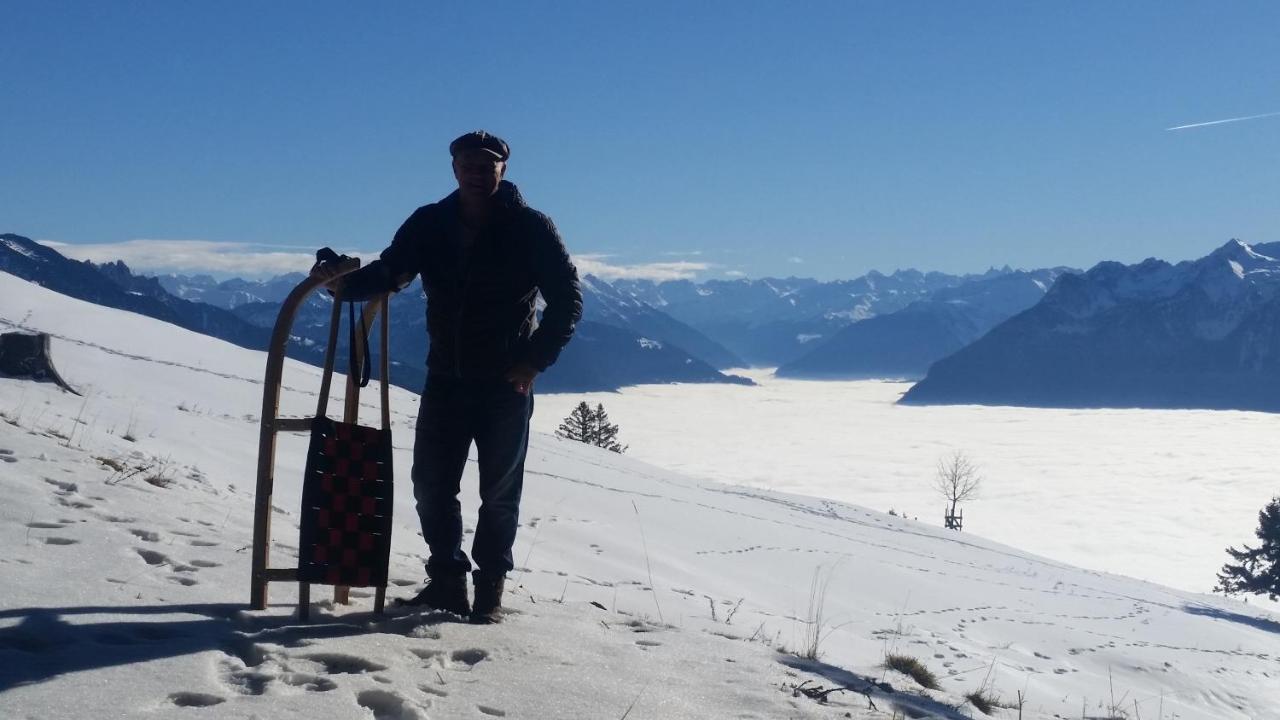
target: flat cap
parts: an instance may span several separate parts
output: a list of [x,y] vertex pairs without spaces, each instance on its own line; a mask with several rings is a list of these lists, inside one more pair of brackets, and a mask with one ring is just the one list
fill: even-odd
[[501,161],[506,161],[510,155],[510,149],[507,143],[499,137],[482,130],[477,130],[465,134],[452,141],[449,147],[450,154],[455,157],[461,152],[468,150],[481,150],[489,153]]

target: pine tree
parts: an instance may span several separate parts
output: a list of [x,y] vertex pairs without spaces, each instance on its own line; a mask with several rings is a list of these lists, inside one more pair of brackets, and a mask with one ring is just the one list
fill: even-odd
[[1256,549],[1245,545],[1241,551],[1229,546],[1226,551],[1236,563],[1226,563],[1218,574],[1218,583],[1214,591],[1230,594],[1246,593],[1259,595],[1266,594],[1273,601],[1280,597],[1280,497],[1273,497],[1269,504],[1259,512],[1259,525],[1254,535],[1262,542]]
[[579,403],[570,414],[560,425],[554,434],[559,437],[584,443],[595,444],[594,440],[596,436],[594,413],[585,401]]
[[628,446],[621,445],[617,440],[619,430],[618,426],[609,422],[608,416],[602,404],[598,404],[594,413],[595,431],[594,444],[598,446],[617,453],[624,453]]
[[617,440],[620,427],[609,422],[608,416],[601,403],[594,410],[585,402],[580,402],[571,413],[560,425],[555,434],[559,437],[585,443],[604,448],[617,453],[624,453],[628,446],[621,445]]

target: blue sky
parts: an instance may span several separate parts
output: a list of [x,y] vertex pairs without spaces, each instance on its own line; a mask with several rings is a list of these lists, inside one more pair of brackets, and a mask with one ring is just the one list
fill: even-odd
[[550,214],[585,267],[623,275],[799,275],[833,278],[904,267],[960,272],[1007,264],[1023,267],[1200,256],[1233,236],[1249,242],[1280,240],[1280,116],[1171,131],[1180,125],[1279,111],[1280,4],[1268,2],[846,2],[444,3],[43,2],[7,4],[0,27],[0,230],[63,243],[70,254],[115,253],[136,265],[164,267],[183,251],[184,262],[240,273],[278,268],[321,245],[376,253],[411,210],[452,190],[446,144],[463,131],[483,127],[507,138],[514,150],[508,173],[532,204]]

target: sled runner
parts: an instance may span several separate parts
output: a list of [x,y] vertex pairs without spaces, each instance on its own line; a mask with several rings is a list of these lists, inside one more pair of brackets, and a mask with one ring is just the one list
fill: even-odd
[[[358,317],[351,311],[350,357],[341,423],[326,416],[339,329],[342,323],[342,292],[339,286],[334,297],[323,373],[315,417],[282,419],[278,414],[285,351],[296,312],[308,296],[327,281],[309,276],[286,297],[275,324],[268,353],[261,418],[252,563],[251,607],[265,610],[270,582],[299,582],[299,618],[308,618],[311,583],[333,585],[335,603],[348,603],[350,586],[376,587],[375,612],[383,612],[390,548],[393,497],[388,372],[388,294],[369,300]],[[269,567],[273,486],[277,433],[304,432],[311,434],[303,483],[298,566],[293,568]],[[367,337],[373,321],[380,312],[381,428],[358,425],[360,388],[368,379]],[[338,266],[339,277],[359,268],[359,259],[343,259]],[[366,342],[356,342],[357,332]]]

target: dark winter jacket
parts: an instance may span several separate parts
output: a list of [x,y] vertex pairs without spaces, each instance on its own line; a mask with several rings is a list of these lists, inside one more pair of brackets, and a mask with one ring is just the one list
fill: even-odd
[[[500,377],[517,364],[525,363],[541,372],[552,364],[569,340],[582,313],[582,295],[575,266],[549,217],[527,206],[515,185],[503,180],[495,197],[500,207],[496,219],[465,248],[461,238],[457,191],[438,202],[418,208],[403,224],[379,259],[345,278],[342,299],[365,299],[390,290],[399,290],[421,274],[427,299],[427,325],[430,343],[427,361],[428,373],[467,378]],[[539,291],[546,302],[540,325],[534,307]]]

